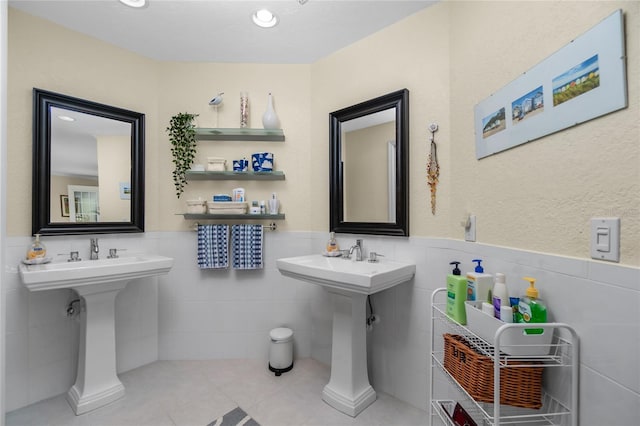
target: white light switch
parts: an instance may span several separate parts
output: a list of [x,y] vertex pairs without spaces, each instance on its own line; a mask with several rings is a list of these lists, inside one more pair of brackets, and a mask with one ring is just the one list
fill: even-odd
[[591,218],[591,257],[595,259],[605,260],[619,262],[620,240],[620,218]]

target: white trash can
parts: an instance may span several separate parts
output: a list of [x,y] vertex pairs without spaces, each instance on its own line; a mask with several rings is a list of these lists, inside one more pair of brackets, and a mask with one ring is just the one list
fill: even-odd
[[291,329],[282,327],[283,328],[276,328],[270,331],[270,339],[271,339],[269,355],[269,370],[275,373],[276,376],[280,376],[282,373],[290,371],[293,367],[293,332]]

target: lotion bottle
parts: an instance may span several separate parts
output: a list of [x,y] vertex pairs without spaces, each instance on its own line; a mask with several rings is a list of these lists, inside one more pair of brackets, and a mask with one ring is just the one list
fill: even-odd
[[494,317],[501,320],[501,306],[510,306],[510,302],[508,292],[506,285],[505,275],[501,273],[495,273],[495,283],[493,287],[492,293],[494,310]]
[[469,272],[466,274],[467,284],[467,300],[472,301],[479,301],[486,302],[494,283],[492,274],[485,274],[482,265],[482,259],[475,259],[472,261],[477,263],[474,272]]
[[[520,297],[518,308],[520,315],[517,321],[524,323],[545,323],[547,320],[547,311],[545,303],[539,298],[539,291],[535,287],[535,279],[530,277],[524,277],[523,279],[529,282],[529,286],[526,291],[524,296]],[[525,329],[525,334],[542,334],[545,329]]]
[[454,261],[449,263],[451,265],[455,265],[451,274],[447,275],[447,298],[446,313],[451,319],[462,325],[466,325],[466,314],[465,307],[467,283],[466,277],[461,276],[461,272],[458,266],[461,262]]

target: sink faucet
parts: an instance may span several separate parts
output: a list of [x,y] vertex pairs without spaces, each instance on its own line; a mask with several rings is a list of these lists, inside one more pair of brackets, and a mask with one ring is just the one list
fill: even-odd
[[99,252],[98,239],[93,237],[90,241],[91,245],[90,250],[90,260],[98,260],[99,256]]
[[362,239],[356,239],[356,244],[351,247],[349,251],[349,257],[354,251],[355,250],[356,252],[356,256],[355,260],[357,261],[361,261],[363,260],[362,249]]

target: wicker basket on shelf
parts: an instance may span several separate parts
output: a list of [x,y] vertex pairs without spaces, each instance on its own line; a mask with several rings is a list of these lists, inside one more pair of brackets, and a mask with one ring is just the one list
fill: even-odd
[[[494,403],[494,362],[492,358],[478,353],[468,344],[462,336],[449,334],[444,334],[444,367],[456,380],[476,401]],[[500,403],[511,406],[535,409],[542,408],[542,379],[543,367],[532,366],[533,362],[528,362],[508,360],[505,368],[500,368]]]

